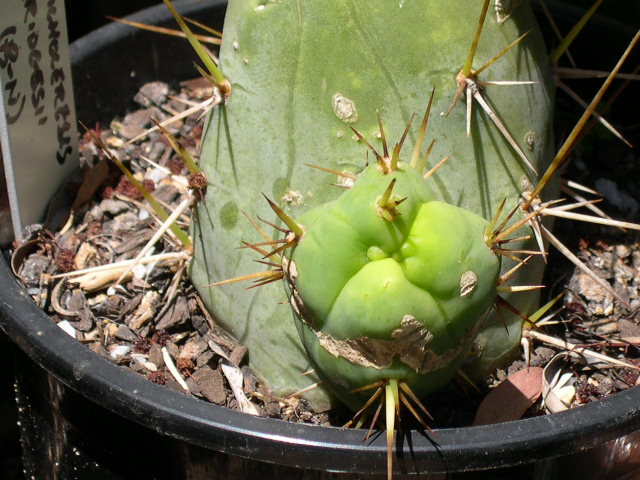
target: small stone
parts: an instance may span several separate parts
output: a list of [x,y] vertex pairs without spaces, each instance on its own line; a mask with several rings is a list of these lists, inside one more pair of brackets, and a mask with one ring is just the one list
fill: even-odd
[[163,82],[150,82],[143,85],[135,96],[134,101],[145,107],[151,106],[152,104],[161,105],[167,101],[167,96],[169,92],[169,86]]
[[85,298],[81,290],[82,289],[74,289],[71,291],[68,290],[62,295],[61,302],[67,310],[74,312],[79,312],[85,305]]
[[204,335],[208,332],[210,328],[208,323],[205,318],[201,315],[191,315],[191,322],[193,327],[200,335]]
[[108,213],[114,216],[126,211],[129,209],[129,205],[125,202],[120,200],[112,199],[109,198],[104,200],[100,203],[100,207],[103,212]]
[[530,366],[539,366],[543,367],[554,357],[556,353],[553,349],[543,346],[537,346],[533,351],[530,358]]
[[[116,136],[108,136],[105,141],[106,145],[112,148],[118,149],[119,148],[124,144],[124,140],[123,139]],[[112,122],[111,127],[114,131],[120,129],[121,125],[116,122]]]
[[115,337],[115,335],[118,329],[118,325],[114,323],[109,322],[105,327],[105,334],[109,337]]
[[219,369],[213,370],[211,367],[205,366],[196,370],[192,375],[193,380],[196,382],[202,395],[211,402],[220,405],[224,405],[226,402],[226,391],[222,374]]
[[176,344],[171,341],[167,341],[164,346],[165,346],[168,352],[172,358],[177,358],[179,352],[179,348]]
[[621,318],[618,322],[620,337],[623,338],[636,337],[636,338],[640,337],[640,327],[637,323],[624,318]]
[[176,187],[170,183],[164,182],[157,186],[154,192],[154,196],[159,202],[169,204],[173,204],[180,195],[180,191]]
[[128,345],[110,345],[108,349],[111,358],[116,360],[127,355],[131,351],[131,347]]
[[197,357],[196,362],[196,367],[200,367],[207,364],[212,358],[216,356],[216,354],[209,350]]
[[144,366],[143,361],[136,359],[135,359],[129,363],[129,368],[132,370],[137,373],[145,375],[150,371]]
[[180,350],[178,357],[181,358],[195,359],[205,351],[208,347],[207,342],[200,337],[196,337],[188,340]]
[[597,391],[598,395],[604,396],[609,394],[612,393],[613,387],[613,382],[611,378],[607,377],[603,377],[599,382],[599,384],[597,387]]
[[118,329],[115,333],[115,338],[126,341],[132,342],[132,343],[137,341],[138,337],[130,328],[125,325],[120,325]]
[[84,332],[88,332],[92,330],[95,325],[94,321],[94,317],[90,309],[83,306],[83,307],[78,310],[77,320],[72,323],[75,329]]
[[161,366],[164,365],[164,362],[160,345],[156,344],[152,344],[149,350],[148,355],[148,361],[149,361],[157,366]]
[[496,377],[500,382],[504,381],[507,377],[507,372],[506,372],[502,369],[500,369],[496,371]]
[[201,397],[203,397],[199,384],[190,376],[189,376],[185,378],[185,383],[186,383],[191,394]]
[[626,245],[622,244],[619,244],[615,246],[615,251],[616,255],[620,258],[626,258],[630,255],[632,251],[630,247]]
[[579,273],[578,282],[578,290],[584,297],[590,301],[595,302],[603,302],[609,293],[601,285],[588,275],[583,273]]
[[151,115],[149,109],[141,109],[127,114],[119,126],[118,133],[126,139],[131,139],[141,134],[145,131],[145,127],[150,124]]
[[567,385],[554,391],[555,395],[567,406],[571,406],[576,396],[576,392],[575,388],[571,385]]
[[279,403],[274,401],[275,402],[270,402],[264,405],[263,409],[265,414],[270,417],[277,417],[280,415],[281,411],[281,407]]
[[23,265],[19,273],[20,277],[25,283],[38,285],[41,277],[49,268],[51,264],[51,259],[43,255],[37,254],[33,254],[29,256],[29,259]]

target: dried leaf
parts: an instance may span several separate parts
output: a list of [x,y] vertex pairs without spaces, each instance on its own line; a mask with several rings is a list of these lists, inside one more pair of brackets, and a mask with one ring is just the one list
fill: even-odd
[[568,365],[566,354],[558,354],[545,366],[543,377],[543,402],[546,410],[551,413],[567,410],[571,404],[575,395],[575,388],[569,382],[574,376]]
[[222,349],[222,347],[212,340],[208,340],[208,345],[213,352],[214,352],[224,359],[228,361],[230,361],[228,354]]
[[77,338],[76,331],[76,329],[72,326],[70,322],[66,320],[64,320],[57,323],[58,328],[59,327],[65,332],[69,335],[74,338]]
[[90,200],[98,189],[105,183],[109,176],[109,165],[107,160],[103,159],[90,168],[84,171],[82,183],[79,188],[75,199],[71,208],[72,211],[76,212],[82,205]]
[[188,386],[180,374],[167,348],[163,346],[161,350],[163,359],[166,366],[174,378],[187,393],[190,391]]
[[531,367],[519,371],[511,375],[490,392],[481,403],[476,414],[473,425],[481,425],[505,422],[520,419],[525,412],[537,401],[542,392],[542,383],[543,369],[539,367]]
[[78,284],[79,288],[86,292],[94,292],[103,288],[117,279],[123,271],[124,272],[126,267],[121,267],[106,271],[101,271],[85,274],[68,280],[72,283]]
[[207,365],[196,370],[192,376],[193,380],[197,383],[201,394],[208,400],[213,403],[220,405],[224,405],[226,401],[226,392],[222,375],[219,369],[214,370]]
[[226,377],[228,382],[237,401],[241,412],[253,415],[259,415],[257,408],[250,402],[244,393],[243,389],[244,377],[241,370],[224,359],[221,363],[221,367],[223,372]]
[[99,254],[97,249],[92,245],[88,242],[83,242],[78,248],[75,256],[74,261],[76,269],[83,269],[91,267],[96,265],[96,259],[100,260],[99,259]]
[[129,327],[134,330],[140,329],[148,320],[154,316],[157,302],[160,297],[159,293],[151,289],[150,291],[146,292],[140,304],[129,321]]

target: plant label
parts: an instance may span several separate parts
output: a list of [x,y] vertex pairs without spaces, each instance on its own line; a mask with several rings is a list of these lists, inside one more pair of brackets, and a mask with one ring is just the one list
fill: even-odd
[[0,21],[0,129],[1,143],[13,228],[16,237],[20,238],[24,226],[42,221],[50,198],[78,165],[76,124],[71,77],[67,31],[63,0],[3,0]]

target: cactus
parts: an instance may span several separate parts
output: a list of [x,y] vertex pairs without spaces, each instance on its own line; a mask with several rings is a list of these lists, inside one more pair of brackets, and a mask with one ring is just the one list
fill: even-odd
[[[528,190],[550,157],[552,97],[545,52],[527,2],[518,2],[511,12],[489,10],[475,56],[469,55],[481,6],[476,0],[375,1],[363,3],[338,0],[311,2],[230,1],[219,65],[233,86],[227,103],[213,111],[206,128],[200,164],[210,184],[204,202],[198,206],[194,230],[195,258],[191,276],[215,318],[250,349],[250,364],[277,393],[292,393],[313,381],[300,375],[310,364],[296,332],[279,288],[275,283],[247,291],[241,284],[208,289],[211,282],[255,272],[251,256],[232,248],[255,237],[254,227],[243,218],[244,211],[264,218],[270,211],[258,192],[264,192],[300,223],[326,224],[327,235],[339,226],[332,214],[366,221],[353,211],[360,204],[342,199],[364,194],[370,184],[371,194],[382,195],[390,181],[373,178],[373,169],[362,171],[365,164],[361,139],[349,130],[352,125],[367,138],[381,137],[375,111],[381,111],[389,137],[399,138],[412,113],[422,111],[429,92],[435,87],[429,133],[435,140],[431,153],[432,158],[452,157],[432,177],[427,188],[406,177],[398,180],[393,192],[408,198],[399,208],[398,231],[410,236],[429,218],[451,213],[456,220],[441,220],[442,238],[431,231],[424,242],[449,242],[450,227],[483,229],[480,217],[490,219],[504,198],[507,210],[516,206],[523,191]],[[311,308],[309,322],[331,323],[325,316],[332,289],[355,273],[345,268],[367,255],[392,256],[369,263],[367,268],[394,269],[398,279],[402,278],[391,252],[403,249],[361,250],[356,254],[335,244],[318,277],[300,278],[295,287],[306,291],[305,296],[321,298]],[[507,318],[508,335],[502,320],[494,315],[486,321],[477,339],[483,353],[468,369],[479,376],[507,357],[519,343],[522,320],[513,314]],[[528,85],[486,87],[484,97],[503,122],[514,142],[506,140],[486,113],[477,108],[471,117],[467,139],[467,112],[460,102],[446,114],[460,85],[465,86],[461,68],[476,87],[482,80],[520,80],[535,82]],[[359,174],[358,186],[343,195],[322,172],[306,167],[305,163],[342,173],[337,181]],[[472,73],[529,30],[533,31],[476,78]],[[522,270],[520,283],[538,283],[542,268],[540,263]],[[534,293],[509,300],[523,311],[530,310],[537,300]],[[301,266],[317,253],[302,243],[293,257]],[[472,330],[486,306],[486,294],[474,309],[474,321],[460,328]],[[325,389],[316,389],[310,398],[319,406],[326,406],[329,398]],[[450,279],[439,278],[443,285],[459,285],[461,272],[452,269]],[[447,349],[467,335],[459,332],[437,348]],[[429,283],[416,288],[416,296],[445,286]],[[310,335],[306,323],[300,323],[303,338]],[[411,131],[408,137],[420,146],[423,142]],[[452,369],[460,363],[461,354],[450,364]],[[494,265],[485,276],[495,279]],[[399,300],[395,314],[405,306]],[[428,381],[434,388],[441,380]],[[423,393],[432,388],[415,388]]]
[[334,201],[316,208],[297,219],[301,232],[283,266],[300,335],[317,371],[338,396],[357,410],[364,403],[353,391],[377,382],[386,382],[392,379],[403,382],[420,398],[451,380],[471,346],[483,318],[494,302],[501,261],[487,243],[491,238],[487,220],[469,211],[437,200],[417,170],[402,162],[394,168],[382,169],[379,164],[371,164],[358,176],[354,186]]

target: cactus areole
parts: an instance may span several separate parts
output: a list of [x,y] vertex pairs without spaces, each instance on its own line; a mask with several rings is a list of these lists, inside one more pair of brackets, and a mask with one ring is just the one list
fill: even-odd
[[284,264],[289,295],[302,341],[319,375],[344,401],[354,407],[362,403],[351,392],[372,383],[394,379],[403,381],[420,397],[444,385],[456,372],[470,348],[485,315],[493,304],[500,267],[500,259],[487,245],[485,237],[488,221],[470,211],[436,200],[421,175],[411,166],[400,163],[394,171],[382,172],[379,164],[371,164],[358,176],[353,186],[337,199],[308,212],[297,220],[303,232]]

